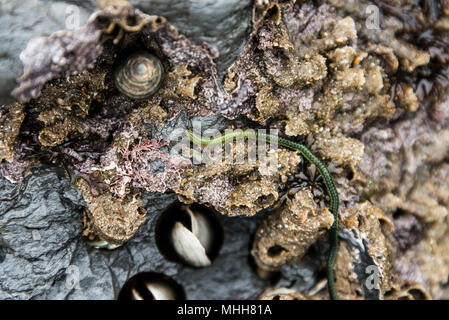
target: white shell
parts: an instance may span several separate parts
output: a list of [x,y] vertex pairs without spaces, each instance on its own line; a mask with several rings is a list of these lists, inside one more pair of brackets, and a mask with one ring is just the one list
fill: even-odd
[[161,83],[163,71],[163,67],[159,59],[155,56],[146,52],[137,52],[128,57],[116,70],[115,75],[115,86],[122,94],[135,99],[141,99],[149,97],[157,91]]
[[207,255],[207,250],[211,249],[213,238],[212,231],[212,227],[209,221],[200,213],[194,212],[189,208],[185,209],[189,215],[191,222],[192,230],[187,229],[182,223],[176,222],[170,236],[174,248],[177,253],[189,264],[196,267],[204,267],[210,265],[211,261]]

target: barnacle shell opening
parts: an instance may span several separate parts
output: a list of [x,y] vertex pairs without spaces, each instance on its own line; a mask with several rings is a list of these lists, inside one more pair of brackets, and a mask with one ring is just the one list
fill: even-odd
[[141,51],[142,52],[137,52],[131,55],[121,64],[117,68],[115,74],[115,86],[122,94],[135,99],[141,99],[149,97],[157,91],[161,82],[163,71],[163,67],[159,59],[155,56],[149,53]]

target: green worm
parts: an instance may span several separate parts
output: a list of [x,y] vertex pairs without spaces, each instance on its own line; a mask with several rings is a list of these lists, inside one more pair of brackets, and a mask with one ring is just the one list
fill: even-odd
[[237,130],[231,131],[213,138],[204,138],[196,134],[192,131],[186,129],[189,139],[194,143],[201,146],[211,146],[223,144],[228,141],[232,141],[236,138],[246,138],[260,140],[264,140],[267,142],[273,142],[290,149],[297,151],[311,163],[315,165],[323,179],[330,198],[330,210],[334,217],[334,221],[330,231],[330,244],[331,248],[329,254],[326,265],[328,288],[331,300],[337,300],[338,298],[335,285],[334,266],[338,251],[338,240],[339,218],[338,212],[339,198],[333,179],[326,166],[323,162],[304,145],[275,135],[261,133],[255,130]]

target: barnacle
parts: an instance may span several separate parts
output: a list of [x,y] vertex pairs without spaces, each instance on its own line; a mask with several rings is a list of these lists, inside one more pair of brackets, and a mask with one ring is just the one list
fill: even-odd
[[[287,200],[287,201],[291,201],[291,199],[297,192],[306,187],[310,187],[313,195],[316,199],[315,201],[320,201],[326,193],[326,190],[321,177],[318,172],[315,165],[307,163],[297,167],[294,173],[288,176],[288,179],[286,183],[283,187],[285,191],[283,198]],[[324,207],[324,203],[320,203],[321,206]]]
[[185,294],[183,289],[175,280],[168,276],[160,273],[152,272],[144,272],[133,276],[126,282],[120,291],[118,298],[120,300],[185,300]]

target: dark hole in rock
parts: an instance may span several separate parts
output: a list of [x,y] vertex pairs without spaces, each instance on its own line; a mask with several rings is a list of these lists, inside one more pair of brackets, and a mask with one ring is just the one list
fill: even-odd
[[276,5],[274,6],[268,10],[266,14],[266,18],[271,19],[273,19],[280,15],[279,7]]
[[280,280],[282,273],[279,271],[275,271],[263,269],[261,268],[256,264],[252,255],[249,255],[248,258],[251,269],[256,273],[258,277],[268,282],[272,285],[275,285]]
[[272,300],[280,300],[280,297],[281,296],[277,295],[273,297]]
[[309,247],[309,248],[304,256],[301,260],[311,266],[313,266],[313,270],[315,270],[315,277],[318,279],[327,279],[326,263],[328,255],[329,244],[326,238],[322,238]]
[[263,195],[258,197],[257,200],[256,200],[259,205],[264,205],[268,203],[272,203],[274,200],[274,196],[271,194],[267,195]]
[[[181,202],[177,201],[166,209],[160,216],[156,224],[155,237],[157,246],[161,254],[167,259],[171,261],[184,264],[193,267],[185,258],[180,255],[175,248],[171,236],[172,231],[175,226],[176,222],[180,222],[184,227],[191,231],[192,231],[192,225],[190,216],[186,210],[186,205],[182,204]],[[200,215],[206,219],[210,229],[211,241],[209,246],[205,248],[207,256],[211,262],[217,257],[222,246],[224,234],[222,226],[217,217],[217,213],[207,207],[196,204],[189,206],[190,210],[195,213]]]
[[97,17],[96,22],[100,27],[101,29],[101,27],[105,28],[110,23],[110,19],[109,18],[100,16],[101,17]]
[[182,300],[186,299],[184,289],[175,280],[161,273],[149,272],[144,272],[135,275],[126,281],[119,293],[117,299],[120,300]]
[[0,246],[0,263],[1,263],[5,260],[6,254],[6,250]]
[[352,169],[351,168],[347,168],[346,171],[346,177],[350,182],[354,177],[354,173]]
[[444,288],[449,286],[449,274],[445,282],[440,283],[440,286]]
[[383,231],[385,227],[388,227],[388,222],[387,224],[386,220],[382,219],[379,219],[379,221],[380,225]]
[[72,103],[72,110],[74,114],[80,114],[82,111],[81,106],[80,108],[79,104],[74,103],[73,105]]
[[276,244],[277,245],[274,245],[269,248],[268,248],[267,252],[270,257],[274,257],[278,256],[283,252],[287,252],[287,250],[281,246]]

